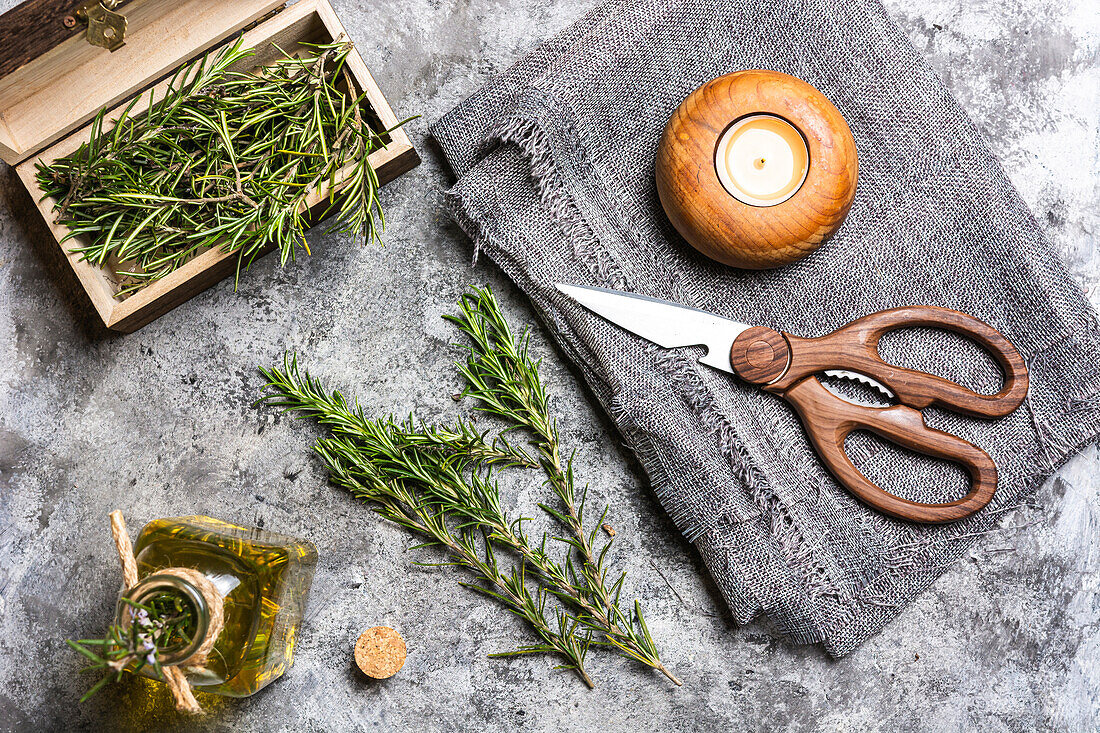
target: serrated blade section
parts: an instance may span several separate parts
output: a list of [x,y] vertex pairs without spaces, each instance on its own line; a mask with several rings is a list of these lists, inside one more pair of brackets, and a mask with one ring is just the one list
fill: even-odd
[[894,393],[876,380],[860,373],[847,370],[826,370],[824,373],[829,376],[843,379],[847,379],[861,383],[871,387],[883,394],[887,398],[892,399],[895,397]]

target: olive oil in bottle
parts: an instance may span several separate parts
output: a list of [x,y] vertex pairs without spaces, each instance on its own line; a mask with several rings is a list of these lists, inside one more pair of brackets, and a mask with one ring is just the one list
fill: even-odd
[[[317,558],[314,544],[260,529],[248,529],[207,517],[193,516],[155,520],[144,527],[133,548],[138,566],[139,583],[128,594],[134,601],[157,591],[172,590],[188,598],[203,629],[209,621],[212,589],[221,597],[223,627],[200,665],[189,665],[187,661],[195,649],[180,650],[176,659],[163,659],[164,665],[179,663],[193,689],[240,698],[255,693],[283,674],[293,663],[294,648]],[[205,593],[184,578],[161,572],[172,568],[186,568],[197,571],[210,583],[202,582]],[[143,672],[155,677],[151,668]]]

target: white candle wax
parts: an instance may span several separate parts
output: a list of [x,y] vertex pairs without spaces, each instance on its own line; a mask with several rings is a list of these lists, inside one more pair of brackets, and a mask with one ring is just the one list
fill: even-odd
[[759,114],[743,118],[728,128],[719,141],[715,155],[715,164],[718,176],[724,188],[734,197],[745,204],[762,207],[773,206],[787,200],[797,192],[805,181],[809,168],[809,151],[805,140],[799,131],[784,119],[770,114]]

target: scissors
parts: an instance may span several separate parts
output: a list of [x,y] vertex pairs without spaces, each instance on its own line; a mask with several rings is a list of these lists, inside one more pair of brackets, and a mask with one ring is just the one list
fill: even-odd
[[[1002,334],[981,320],[957,311],[924,305],[896,308],[866,315],[822,337],[804,338],[761,326],[751,326],[701,310],[650,297],[602,288],[557,284],[559,290],[599,316],[664,348],[705,345],[709,351],[698,362],[735,375],[748,383],[784,398],[796,411],[817,454],[841,485],[874,509],[897,518],[924,523],[956,522],[987,506],[996,491],[997,467],[988,453],[961,437],[928,427],[920,410],[933,405],[972,417],[995,418],[1009,415],[1024,401],[1028,388],[1028,373],[1022,356]],[[873,483],[857,469],[845,452],[845,438],[855,430],[865,430],[922,454],[963,465],[971,477],[970,491],[964,498],[945,503],[920,503],[897,497]],[[994,395],[983,395],[938,376],[889,364],[878,355],[878,341],[889,331],[916,327],[935,328],[954,332],[975,341],[993,356],[1004,374],[1002,390]],[[833,393],[820,382],[818,373],[867,383],[900,403],[888,407],[855,403]]]

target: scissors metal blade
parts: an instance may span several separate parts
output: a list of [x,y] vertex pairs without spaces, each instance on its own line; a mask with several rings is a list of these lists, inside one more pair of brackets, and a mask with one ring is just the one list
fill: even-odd
[[646,296],[594,287],[559,284],[555,287],[594,313],[631,332],[665,348],[702,345],[707,347],[708,353],[697,361],[719,370],[735,374],[730,361],[730,351],[734,341],[749,325],[721,317],[705,311]]

